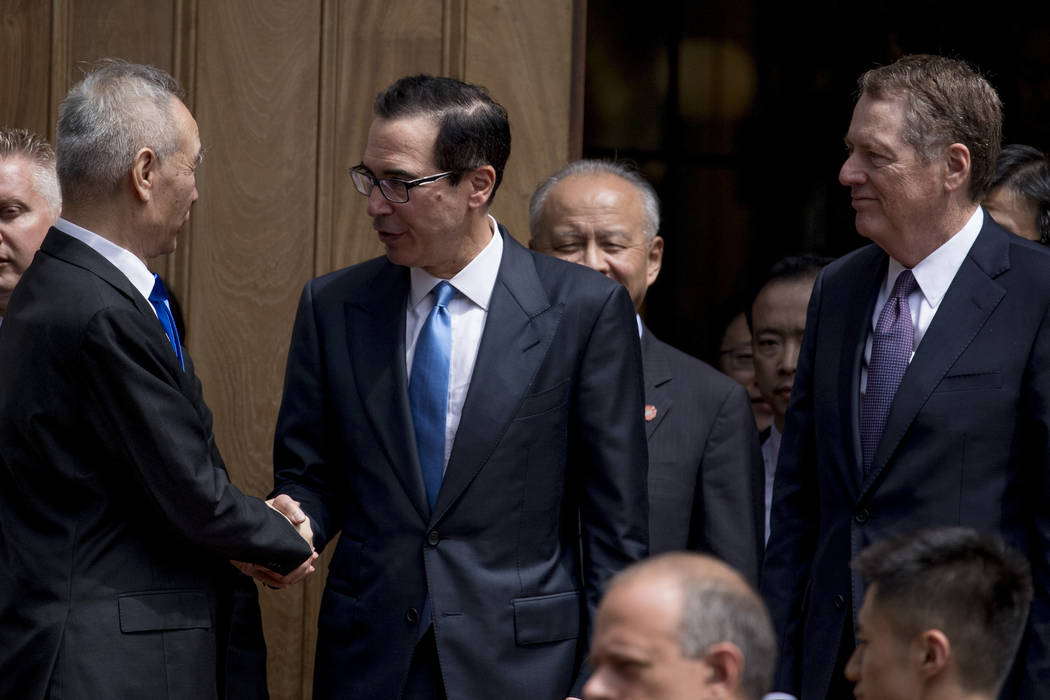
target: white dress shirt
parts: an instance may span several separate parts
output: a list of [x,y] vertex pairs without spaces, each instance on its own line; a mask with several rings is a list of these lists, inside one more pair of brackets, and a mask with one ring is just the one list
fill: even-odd
[[[59,217],[54,226],[58,230],[86,244],[97,252],[124,274],[135,288],[148,301],[155,283],[154,275],[144,263],[133,253],[95,233]],[[148,307],[156,314],[153,304],[149,302]]]
[[[915,335],[913,344],[912,357],[930,325],[947,291],[983,226],[984,211],[979,206],[961,230],[911,269],[918,286],[908,298]],[[871,356],[874,331],[883,308],[890,296],[898,275],[906,267],[890,257],[886,275],[876,301],[866,342],[860,381],[861,401],[866,390],[867,370]]]
[[[489,223],[493,233],[492,240],[461,271],[448,280],[457,291],[447,305],[451,323],[451,356],[448,407],[446,419],[444,465],[447,465],[460,420],[486,321],[491,297],[500,265],[504,245],[495,220],[489,215]],[[419,268],[410,268],[411,287],[406,310],[406,367],[410,379],[412,365],[416,344],[421,327],[433,308],[434,298],[430,293],[441,280]]]

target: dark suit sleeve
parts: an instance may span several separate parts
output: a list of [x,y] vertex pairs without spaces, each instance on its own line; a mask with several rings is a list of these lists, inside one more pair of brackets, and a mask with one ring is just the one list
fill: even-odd
[[[91,434],[111,436],[107,449],[117,453],[114,478],[138,484],[144,501],[128,507],[149,507],[174,533],[222,558],[258,563],[283,573],[296,567],[310,555],[310,549],[288,522],[259,499],[248,497],[231,484],[215,447],[210,414],[200,395],[200,385],[189,362],[183,376],[154,320],[135,309],[110,309],[97,312],[85,329],[78,350],[87,400],[92,408],[83,415]],[[179,388],[181,382],[192,382],[189,396]]]
[[779,642],[779,655],[773,689],[800,695],[802,626],[807,586],[810,578],[810,563],[813,557],[819,518],[816,453],[813,409],[814,393],[813,381],[817,330],[820,314],[823,273],[818,276],[808,307],[805,334],[800,354],[775,475],[771,516],[771,534],[766,550],[760,578],[760,591],[769,608]]
[[1028,374],[1024,381],[1028,393],[1020,411],[1026,435],[1021,458],[1024,468],[1034,470],[1032,483],[1040,484],[1039,494],[1033,500],[1034,513],[1028,559],[1032,567],[1034,595],[1029,616],[1023,660],[1024,670],[1018,697],[1028,699],[1045,698],[1050,684],[1050,559],[1047,554],[1050,550],[1050,308],[1045,312],[1028,364]]
[[693,523],[690,547],[710,552],[735,568],[750,582],[757,583],[764,534],[763,463],[749,398],[744,388],[737,384],[727,392],[715,417],[704,449],[699,476],[697,503],[702,503],[702,523]]
[[318,324],[313,294],[313,281],[304,286],[295,321],[286,368],[285,387],[275,433],[274,452],[275,484],[273,494],[285,493],[301,503],[302,510],[310,517],[315,546],[319,552],[334,535],[331,523],[341,523],[339,498],[333,495],[334,486],[337,482],[327,456],[333,452],[326,448],[327,422],[331,417],[321,376],[322,363]]
[[618,284],[599,315],[587,341],[576,390],[573,432],[570,436],[572,466],[582,475],[581,520],[585,590],[588,610],[587,633],[589,639],[594,615],[605,582],[613,573],[648,554],[647,448],[644,427],[644,394],[640,348],[634,310],[625,288]]

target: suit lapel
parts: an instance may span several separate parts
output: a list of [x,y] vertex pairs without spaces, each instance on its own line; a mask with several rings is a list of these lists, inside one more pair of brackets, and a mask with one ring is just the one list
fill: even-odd
[[430,512],[419,462],[407,392],[407,373],[405,365],[405,305],[409,289],[408,269],[388,263],[381,265],[379,272],[362,287],[363,293],[345,303],[345,330],[354,380],[363,409],[394,472],[423,520],[428,520]]
[[43,251],[72,265],[85,269],[105,281],[126,296],[140,312],[155,316],[155,313],[147,300],[143,297],[122,272],[99,253],[81,241],[52,227],[41,246]]
[[872,467],[864,487],[865,493],[885,467],[918,413],[938,384],[976,336],[1005,295],[1005,290],[993,279],[1009,269],[1009,249],[1004,234],[990,228],[987,216],[985,225],[958,271],[906,371],[892,403],[884,432],[873,459]]
[[516,414],[517,409],[547,353],[561,317],[561,305],[552,307],[536,272],[531,253],[515,241],[501,226],[500,231],[504,238],[504,249],[473,373],[447,468],[435,505],[432,522],[437,520],[469,484],[493,452]]
[[[649,440],[672,406],[672,371],[661,343],[654,337],[648,328],[644,326],[641,345],[643,363],[646,411],[646,438]],[[655,415],[649,419],[649,405],[655,409]]]

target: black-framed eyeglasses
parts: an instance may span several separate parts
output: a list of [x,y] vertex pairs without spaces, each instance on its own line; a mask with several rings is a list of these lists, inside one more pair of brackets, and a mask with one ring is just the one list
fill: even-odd
[[408,181],[390,178],[378,178],[366,168],[362,163],[349,169],[350,176],[357,191],[366,197],[370,195],[375,186],[379,186],[380,191],[384,198],[393,203],[404,203],[409,201],[409,189],[434,182],[456,174],[456,171],[449,171]]

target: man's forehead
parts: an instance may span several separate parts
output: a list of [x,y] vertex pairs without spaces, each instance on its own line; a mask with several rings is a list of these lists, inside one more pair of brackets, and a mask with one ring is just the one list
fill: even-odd
[[433,169],[435,143],[439,127],[431,118],[424,114],[391,118],[376,117],[370,127],[362,162],[367,167],[376,175],[417,175],[424,170]]

